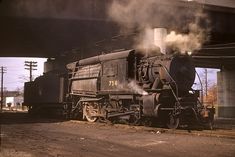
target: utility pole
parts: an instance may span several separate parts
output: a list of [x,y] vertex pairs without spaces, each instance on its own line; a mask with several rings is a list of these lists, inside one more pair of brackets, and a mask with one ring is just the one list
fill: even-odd
[[208,77],[207,79],[208,72],[206,67],[205,70],[205,94],[207,99],[208,93]]
[[6,74],[6,67],[1,66],[1,111],[2,113],[3,103],[3,76],[5,72]]
[[25,61],[25,66],[28,67],[24,69],[29,70],[30,74],[30,82],[34,81],[33,80],[32,73],[33,70],[38,70],[36,69],[37,65],[37,62],[31,61]]

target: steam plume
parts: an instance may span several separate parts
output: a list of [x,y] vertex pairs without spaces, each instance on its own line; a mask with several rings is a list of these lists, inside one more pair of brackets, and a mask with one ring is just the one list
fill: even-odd
[[148,93],[142,89],[142,88],[137,85],[135,81],[130,81],[132,82],[128,83],[129,90],[130,88],[132,91],[141,95],[148,95]]
[[[125,1],[119,0],[115,0],[112,4],[108,11],[110,18],[114,21],[118,23],[121,29],[121,33],[125,33],[130,31],[137,30],[141,33],[135,40],[135,45],[133,45],[135,48],[144,50],[148,49],[149,50],[155,49],[158,45],[154,45],[154,43],[149,43],[153,38],[150,30],[154,27],[163,27],[183,29],[187,33],[181,34],[174,31],[170,31],[166,38],[166,44],[171,47],[175,50],[182,52],[188,51],[192,51],[200,48],[205,41],[207,41],[207,35],[210,30],[208,17],[203,13],[201,9],[196,7],[187,9],[184,7],[182,12],[182,7],[178,7],[173,4],[177,3],[173,1],[165,2],[158,0],[144,0],[146,1],[138,0]],[[201,26],[202,21],[205,28],[203,29]]]
[[141,87],[136,84],[136,81],[132,80],[133,81],[123,83],[118,85],[117,89],[120,90],[128,91],[129,92],[133,92],[137,94],[144,95],[148,95],[148,93],[141,88]]
[[174,31],[171,31],[166,37],[166,44],[175,50],[179,50],[182,53],[189,51],[193,52],[192,51],[200,49],[203,43],[210,39],[209,38],[210,27],[204,28],[203,29],[200,25],[201,19],[204,19],[206,23],[207,26],[209,26],[210,22],[208,19],[207,15],[200,10],[195,14],[195,20],[188,25],[188,30],[190,31],[186,34],[178,34]]

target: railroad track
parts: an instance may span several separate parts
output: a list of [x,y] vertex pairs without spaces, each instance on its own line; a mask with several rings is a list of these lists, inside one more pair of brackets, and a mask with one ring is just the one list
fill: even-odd
[[231,128],[231,126],[227,126],[223,125],[223,127],[220,127],[220,124],[215,124],[215,128],[212,130],[200,130],[192,129],[190,130],[185,128],[179,129],[170,129],[155,127],[137,126],[128,125],[124,124],[112,124],[96,123],[91,123],[84,121],[70,120],[69,123],[81,124],[92,125],[100,125],[100,127],[110,126],[111,124],[114,128],[115,127],[122,129],[126,129],[136,131],[144,131],[149,132],[155,134],[163,134],[161,133],[170,134],[177,134],[188,135],[201,136],[214,137],[231,138],[235,139],[235,128]]
[[27,113],[25,112],[5,112],[1,113],[1,124],[15,124],[34,123],[38,123],[42,122],[42,123],[46,122],[51,123],[59,123],[67,125],[68,124],[72,124],[76,125],[79,124],[94,125],[98,125],[98,127],[111,127],[109,126],[116,127],[122,129],[126,129],[136,131],[144,131],[149,132],[155,134],[179,134],[188,135],[201,136],[216,137],[231,138],[235,139],[235,128],[234,121],[220,121],[216,120],[214,126],[215,126],[213,130],[200,130],[192,129],[190,130],[185,128],[179,129],[169,129],[157,127],[136,126],[135,126],[124,124],[101,123],[98,122],[96,123],[90,123],[86,121],[71,120],[69,121],[60,119],[42,118],[35,118],[29,117]]

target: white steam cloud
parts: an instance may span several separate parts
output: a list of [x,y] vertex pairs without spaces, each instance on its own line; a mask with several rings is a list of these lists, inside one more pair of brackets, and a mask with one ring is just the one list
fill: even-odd
[[[208,33],[210,30],[208,17],[204,14],[200,8],[191,8],[187,9],[183,7],[184,11],[182,11],[182,7],[177,7],[176,2],[172,1],[169,3],[158,0],[129,0],[131,1],[115,0],[112,4],[108,11],[110,18],[114,21],[118,23],[121,29],[121,33],[125,34],[134,30],[138,30],[140,32],[139,36],[135,39],[135,43],[134,47],[141,50],[151,50],[156,49],[158,45],[153,42],[153,34],[151,34],[151,29],[155,27],[160,27],[177,28],[183,29],[188,33],[180,34],[175,31],[167,30],[171,32],[169,32],[165,40],[167,46],[169,46],[175,50],[182,52],[193,51],[201,48],[202,44],[207,40]],[[203,22],[204,28],[200,27],[202,20]]]
[[209,38],[210,27],[204,28],[200,27],[200,23],[201,19],[204,19],[205,23],[209,26],[210,22],[205,14],[200,11],[198,11],[195,15],[195,20],[192,22],[188,24],[188,28],[189,32],[186,34],[178,34],[174,31],[171,31],[166,37],[166,44],[175,50],[179,50],[181,53],[190,52],[200,49],[203,43],[210,39]]
[[142,95],[148,95],[148,93],[141,88],[141,87],[137,85],[135,81],[131,81],[132,82],[128,83],[127,87],[128,85],[129,88],[130,89],[134,92],[139,94]]
[[120,84],[118,84],[117,88],[118,90],[122,90],[130,92],[133,92],[137,94],[144,95],[148,95],[148,92],[147,92],[138,85],[137,85],[136,81],[132,80],[132,81]]

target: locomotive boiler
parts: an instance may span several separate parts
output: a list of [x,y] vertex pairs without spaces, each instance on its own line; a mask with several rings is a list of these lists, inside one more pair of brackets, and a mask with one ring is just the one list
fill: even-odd
[[177,128],[180,124],[196,122],[202,124],[212,124],[214,113],[214,108],[209,108],[203,105],[199,100],[199,91],[191,89],[195,79],[195,68],[190,56],[177,53],[164,55],[158,52],[153,53],[146,55],[135,50],[128,50],[106,54],[84,59],[71,63],[67,65],[68,73],[68,89],[65,108],[68,116],[82,117],[90,122],[94,122],[98,119],[110,120],[119,119],[124,119],[130,122],[137,123],[142,120],[148,118],[154,120],[158,119],[169,128]]

